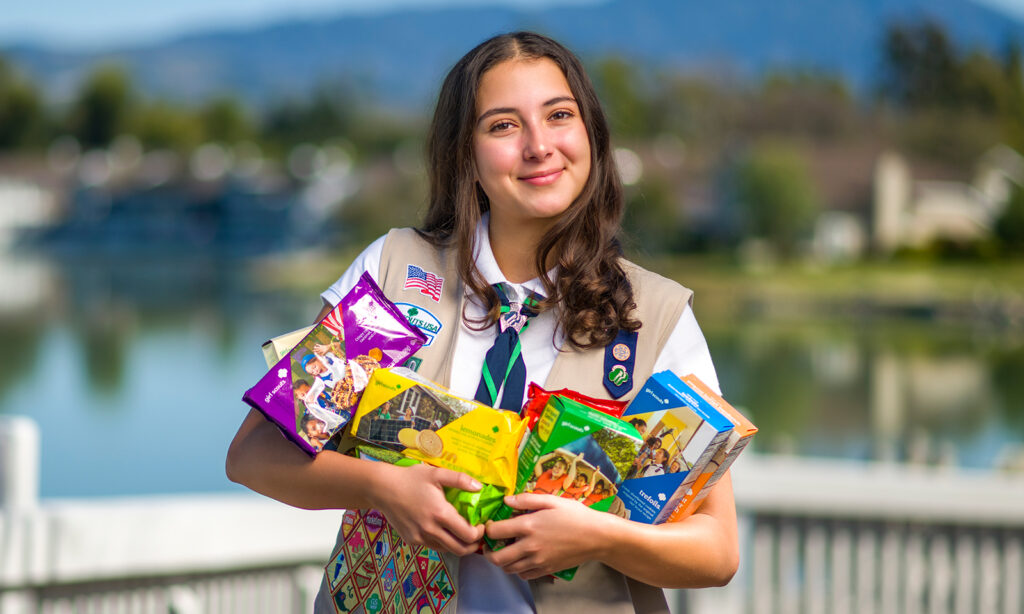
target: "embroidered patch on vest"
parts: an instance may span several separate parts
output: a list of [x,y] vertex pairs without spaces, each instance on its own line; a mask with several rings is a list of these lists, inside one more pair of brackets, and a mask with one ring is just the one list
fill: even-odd
[[396,305],[410,323],[424,333],[427,337],[427,341],[423,347],[427,347],[432,344],[436,336],[444,326],[434,314],[422,307],[408,303],[403,302],[399,302],[394,305]]
[[433,273],[426,271],[418,266],[409,264],[407,267],[407,273],[403,289],[411,289],[418,290],[421,294],[431,297],[436,303],[440,301],[444,278]]

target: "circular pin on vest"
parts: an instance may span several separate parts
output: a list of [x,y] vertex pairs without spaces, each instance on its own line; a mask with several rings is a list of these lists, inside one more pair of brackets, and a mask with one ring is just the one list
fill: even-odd
[[612,347],[612,356],[618,361],[625,361],[629,359],[631,354],[630,348],[624,343],[619,343]]

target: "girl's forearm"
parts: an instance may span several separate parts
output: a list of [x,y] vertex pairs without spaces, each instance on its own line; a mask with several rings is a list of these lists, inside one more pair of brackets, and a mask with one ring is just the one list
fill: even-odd
[[367,508],[374,505],[372,494],[379,491],[377,485],[388,466],[382,463],[372,463],[326,450],[311,458],[283,436],[276,427],[253,409],[231,443],[226,460],[226,471],[229,479],[260,493],[290,505],[306,509]]
[[730,479],[726,473],[696,513],[683,521],[658,525],[650,525],[627,521],[607,513],[594,531],[598,546],[595,558],[628,576],[652,585],[667,588],[694,588],[724,585],[733,577],[739,562],[739,553],[735,513]]

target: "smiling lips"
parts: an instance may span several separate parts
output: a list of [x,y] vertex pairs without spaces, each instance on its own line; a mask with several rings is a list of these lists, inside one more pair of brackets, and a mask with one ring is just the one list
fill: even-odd
[[544,171],[519,178],[521,180],[536,186],[548,185],[556,181],[562,173],[564,169],[553,169],[555,170]]

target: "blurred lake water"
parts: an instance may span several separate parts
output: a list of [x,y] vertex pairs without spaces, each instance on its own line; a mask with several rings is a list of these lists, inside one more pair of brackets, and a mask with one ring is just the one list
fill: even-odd
[[[41,497],[52,498],[241,490],[224,478],[223,461],[227,445],[247,410],[240,397],[266,370],[259,346],[268,337],[308,324],[321,306],[319,296],[260,290],[246,262],[183,254],[170,259],[66,259],[54,261],[8,255],[0,259],[0,329],[5,350],[0,356],[0,414],[26,415],[38,421],[42,434]],[[995,468],[1011,462],[1024,435],[1024,341],[1004,334],[922,321],[783,321],[755,317],[724,321],[701,313],[698,301],[697,312],[706,334],[726,397],[746,410],[761,429],[753,447],[762,452]]]

